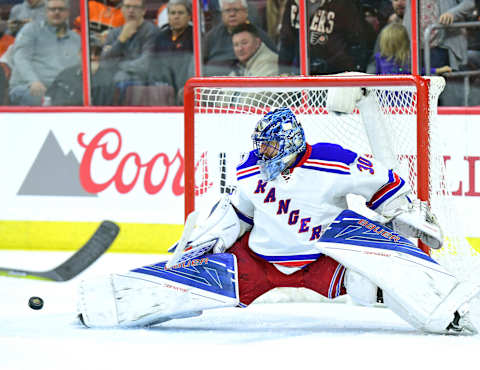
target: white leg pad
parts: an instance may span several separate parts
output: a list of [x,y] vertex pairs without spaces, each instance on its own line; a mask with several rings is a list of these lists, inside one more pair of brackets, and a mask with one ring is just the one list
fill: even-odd
[[345,280],[344,282],[347,293],[352,299],[354,303],[364,306],[374,306],[377,302],[377,293],[378,287],[374,284],[367,278],[360,274],[352,270],[347,269],[345,273]]
[[[371,282],[367,284],[373,292],[372,286],[377,286],[382,289],[384,297],[384,303],[397,314],[416,328],[433,332],[444,332],[449,323],[453,320],[453,315],[457,308],[464,302],[463,295],[457,299],[452,299],[452,305],[445,305],[445,310],[437,311],[442,303],[455,288],[458,284],[457,279],[445,271],[441,266],[408,256],[397,256],[397,252],[383,251],[379,253],[375,248],[360,247],[344,244],[317,243],[320,251],[338,261],[348,269],[352,270]],[[432,319],[432,314],[439,318]]]
[[219,254],[196,260],[198,264],[193,264],[194,259],[177,268],[165,269],[165,262],[140,268],[121,274],[113,274],[106,276],[82,281],[79,288],[78,311],[87,327],[148,326],[172,319],[195,316],[199,315],[203,310],[224,307],[233,307],[239,305],[235,257],[230,254]]
[[195,316],[199,315],[205,309],[211,309],[221,307],[236,306],[239,302],[235,299],[226,299],[204,291],[196,291],[197,289],[167,281],[148,281],[138,274],[131,272],[123,275],[114,274],[104,277],[82,282],[80,286],[78,309],[86,326],[91,327],[140,326],[148,326],[172,319]]
[[115,294],[113,284],[112,275],[82,281],[79,287],[79,292],[77,304],[77,309],[80,314],[82,314],[84,322],[88,326],[104,326],[109,327],[118,325],[117,310],[116,305]]
[[404,237],[397,235],[383,225],[370,220],[350,210],[345,210],[329,226],[315,245],[320,252],[334,259],[347,268],[368,280],[367,287],[376,286],[383,290],[384,303],[397,314],[416,328],[433,333],[446,333],[451,324],[457,327],[456,333],[462,333],[464,328],[471,332],[475,332],[461,322],[467,323],[470,301],[480,293],[480,286],[467,282],[462,282]]

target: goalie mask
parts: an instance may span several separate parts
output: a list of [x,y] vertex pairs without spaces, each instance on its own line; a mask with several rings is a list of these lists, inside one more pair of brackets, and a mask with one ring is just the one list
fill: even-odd
[[256,155],[260,159],[257,163],[265,180],[268,181],[275,179],[287,167],[297,154],[305,150],[306,144],[304,132],[302,127],[297,121],[295,116],[289,108],[280,108],[266,114],[256,125],[252,138]]

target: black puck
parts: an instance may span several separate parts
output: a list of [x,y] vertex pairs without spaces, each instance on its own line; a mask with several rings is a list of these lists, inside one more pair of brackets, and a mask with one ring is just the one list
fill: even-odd
[[42,308],[44,303],[42,299],[42,298],[33,296],[35,297],[31,297],[28,302],[29,307],[35,310],[43,309]]

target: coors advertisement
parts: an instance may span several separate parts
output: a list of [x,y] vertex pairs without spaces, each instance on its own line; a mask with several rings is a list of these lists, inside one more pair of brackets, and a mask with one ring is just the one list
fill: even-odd
[[[125,222],[182,224],[184,220],[184,176],[185,164],[183,142],[183,114],[103,113],[77,113],[55,114],[3,114],[3,132],[0,140],[2,184],[0,217],[5,220],[66,220],[84,221],[113,218]],[[456,152],[443,154],[449,177],[449,188],[459,208],[469,235],[480,236],[477,226],[473,220],[480,203],[480,150],[474,139],[480,137],[480,120],[473,116],[455,116],[456,128],[454,134],[447,129],[452,121],[452,115],[442,115],[438,118],[445,122],[446,135],[454,140]],[[212,171],[219,172],[219,166],[235,166],[239,158],[231,158],[223,153],[214,156],[200,155],[196,164],[196,174],[197,196],[212,193],[214,198],[233,185],[221,178],[214,180],[211,175]],[[213,142],[224,139],[212,129],[210,138]],[[248,141],[245,145],[247,152],[252,146]],[[222,124],[222,118],[218,117],[218,124]]]

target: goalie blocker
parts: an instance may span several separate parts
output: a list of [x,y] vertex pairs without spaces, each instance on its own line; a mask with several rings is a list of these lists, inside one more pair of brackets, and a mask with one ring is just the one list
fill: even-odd
[[[385,303],[391,310],[418,329],[433,333],[477,333],[477,324],[468,309],[478,295],[480,287],[469,283],[462,283],[407,239],[384,226],[348,210],[341,213],[329,227],[316,245],[319,251],[341,263],[347,270],[344,285],[348,294],[358,303],[369,305],[376,301],[377,286],[382,289]],[[85,325],[90,327],[139,326],[150,326],[172,319],[199,315],[204,309],[241,306],[236,256],[230,253],[206,254],[167,269],[164,262],[139,268],[123,274],[115,274],[81,283],[78,306],[80,318]]]

